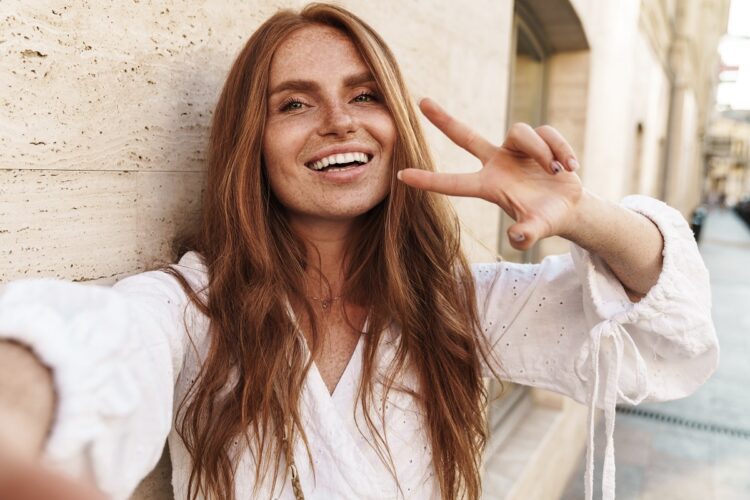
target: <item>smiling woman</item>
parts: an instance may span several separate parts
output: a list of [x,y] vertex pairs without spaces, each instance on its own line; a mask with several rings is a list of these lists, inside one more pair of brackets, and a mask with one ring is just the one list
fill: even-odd
[[[176,498],[358,498],[481,498],[481,455],[486,436],[484,375],[558,391],[590,406],[589,450],[593,449],[594,409],[605,409],[607,437],[603,489],[605,498],[614,497],[612,436],[615,404],[673,399],[693,392],[715,369],[719,352],[709,310],[708,278],[686,221],[673,209],[651,198],[633,196],[618,205],[603,202],[581,186],[575,152],[554,128],[515,124],[500,147],[485,139],[427,98],[420,103],[421,112],[440,130],[483,163],[480,172],[454,176],[436,172],[416,112],[392,53],[373,29],[343,8],[315,3],[298,12],[282,11],[268,19],[250,38],[232,67],[214,112],[202,220],[186,241],[178,264],[123,279],[110,289],[46,279],[12,282],[0,296],[0,335],[27,346],[51,369],[58,402],[45,452],[47,459],[82,475],[88,470],[101,491],[125,499],[156,462],[165,439],[169,441]],[[572,252],[532,265],[496,263],[470,267],[461,250],[457,220],[443,194],[481,198],[497,204],[515,221],[508,233],[514,248],[527,248],[541,238],[558,234],[570,239]],[[0,412],[22,421],[10,396],[31,377],[5,377],[0,366]],[[28,424],[37,443],[46,432],[47,418]],[[593,454],[588,454],[587,497],[592,497]]]

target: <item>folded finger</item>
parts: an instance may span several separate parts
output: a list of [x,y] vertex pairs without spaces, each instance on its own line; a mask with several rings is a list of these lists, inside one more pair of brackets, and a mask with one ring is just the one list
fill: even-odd
[[560,162],[567,170],[572,171],[576,170],[579,166],[573,149],[558,130],[548,125],[544,125],[536,129],[537,134],[546,142],[552,151],[556,160]]
[[484,164],[498,148],[466,125],[454,118],[450,115],[432,99],[426,98],[420,101],[419,106],[424,115],[439,129],[456,144],[478,158]]
[[437,173],[419,169],[410,168],[398,171],[398,178],[406,184],[416,188],[452,196],[482,197],[482,184],[478,174],[479,173],[459,174]]
[[555,174],[562,171],[562,166],[556,161],[554,153],[547,143],[532,127],[525,123],[515,123],[510,128],[506,141],[505,146],[516,152],[521,153],[532,158],[550,174]]

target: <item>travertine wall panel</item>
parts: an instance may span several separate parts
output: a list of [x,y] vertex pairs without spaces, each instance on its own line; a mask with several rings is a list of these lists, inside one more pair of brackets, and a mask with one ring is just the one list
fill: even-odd
[[137,267],[136,239],[132,237],[136,232],[136,175],[131,172],[95,172],[16,170],[0,170],[0,281],[26,277],[53,276],[81,281],[91,279],[106,279],[129,271]]
[[208,3],[134,2],[3,2],[0,31],[8,34],[0,49],[0,75],[3,91],[1,108],[4,134],[0,135],[0,146],[3,151],[1,168],[46,168],[84,170],[134,169],[180,170],[201,171],[205,155],[205,138],[215,100],[233,55],[247,35],[273,8],[273,2],[264,2],[266,9],[258,8],[257,2],[238,2],[223,13]]
[[204,177],[202,173],[180,172],[143,172],[138,174],[136,186],[137,194],[137,220],[136,239],[138,243],[138,269],[157,267],[171,252],[171,242],[175,236],[182,233],[189,227],[195,227],[199,220],[202,190]]
[[42,170],[0,170],[0,282],[26,277],[51,276],[79,281],[95,280],[101,283],[111,283],[119,276],[132,273],[134,269],[150,268],[169,256],[171,238],[188,223],[196,219],[199,207],[202,177],[199,173],[86,172]]

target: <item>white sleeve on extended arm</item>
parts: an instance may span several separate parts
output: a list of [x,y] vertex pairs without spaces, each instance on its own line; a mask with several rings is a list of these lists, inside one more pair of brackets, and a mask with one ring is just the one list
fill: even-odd
[[[182,366],[186,337],[183,315],[189,300],[175,278],[161,271],[152,271],[125,278],[110,288],[48,279],[20,280],[7,284],[0,295],[0,337],[10,338],[28,345],[52,371],[57,398],[56,411],[44,458],[52,466],[78,477],[91,476],[101,490],[117,499],[129,497],[140,481],[157,463],[172,424],[173,387]],[[176,267],[186,275],[194,289],[205,287],[205,276],[199,256],[192,252],[185,255]]]
[[718,366],[719,347],[710,312],[711,302],[709,278],[691,231],[681,214],[664,203],[649,197],[634,195],[625,198],[620,205],[648,216],[658,227],[664,239],[663,268],[657,282],[640,302],[632,303],[619,280],[602,260],[572,243],[570,254],[546,257],[540,264],[499,263],[475,266],[480,319],[500,364],[499,375],[514,382],[549,389],[590,405],[586,497],[591,498],[593,470],[594,408],[604,408],[607,438],[603,478],[604,498],[614,498],[614,470],[613,433],[616,403],[637,404],[646,401],[664,401],[688,396],[704,383]]

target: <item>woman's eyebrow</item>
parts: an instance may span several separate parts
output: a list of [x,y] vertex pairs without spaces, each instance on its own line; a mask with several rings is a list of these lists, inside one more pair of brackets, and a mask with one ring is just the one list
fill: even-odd
[[351,87],[367,83],[375,83],[375,79],[369,71],[365,71],[360,73],[359,73],[348,76],[344,81],[344,86]]
[[[321,87],[317,82],[310,80],[296,79],[292,79],[281,82],[270,90],[269,96],[282,92],[290,90],[297,91],[304,91],[317,90]],[[375,83],[375,79],[369,71],[354,74],[346,77],[343,82],[345,87],[351,87],[367,83]]]
[[316,82],[308,80],[302,80],[297,79],[293,80],[287,80],[280,83],[276,86],[270,90],[269,95],[271,96],[275,94],[289,90],[303,91],[314,90],[318,89],[320,87]]

